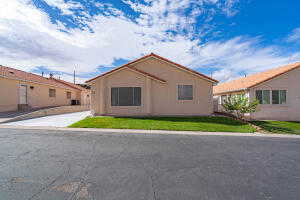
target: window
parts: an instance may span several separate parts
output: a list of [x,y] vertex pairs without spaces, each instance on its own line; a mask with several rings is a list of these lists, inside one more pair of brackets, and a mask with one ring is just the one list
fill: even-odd
[[193,86],[191,85],[178,85],[178,100],[193,100]]
[[49,97],[56,97],[56,90],[54,89],[49,89]]
[[221,98],[221,104],[224,104],[227,100],[227,95],[222,95]]
[[272,90],[272,104],[285,104],[286,102],[286,90]]
[[67,93],[67,99],[71,99],[71,92],[67,92],[66,95]]
[[261,104],[270,104],[270,90],[256,90],[256,99],[260,101],[258,102]]
[[115,87],[111,88],[111,105],[114,106],[141,106],[141,87]]

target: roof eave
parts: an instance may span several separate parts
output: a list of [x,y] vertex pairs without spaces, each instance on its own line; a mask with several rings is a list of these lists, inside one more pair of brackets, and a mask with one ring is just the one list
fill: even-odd
[[240,88],[242,89],[232,90],[225,91],[223,92],[213,93],[213,95],[219,95],[231,93],[245,91],[251,88]]

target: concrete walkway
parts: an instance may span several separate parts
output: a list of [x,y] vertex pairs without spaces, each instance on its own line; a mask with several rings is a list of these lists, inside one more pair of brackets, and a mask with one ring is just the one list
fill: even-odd
[[56,127],[66,127],[90,115],[90,111],[86,111],[82,112],[70,113],[67,114],[55,115],[43,117],[32,119],[14,122],[6,123],[1,124],[3,125],[16,126],[37,126]]
[[30,111],[25,112],[24,110],[24,112],[18,111],[13,111],[9,112],[1,112],[0,115],[0,123],[14,118],[25,114],[29,113]]

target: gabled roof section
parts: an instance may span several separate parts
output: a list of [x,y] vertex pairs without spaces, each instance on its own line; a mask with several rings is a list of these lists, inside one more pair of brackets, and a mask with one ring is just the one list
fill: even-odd
[[145,76],[158,81],[164,83],[166,83],[166,81],[158,77],[148,73],[139,69],[132,67],[125,67],[133,71],[141,74]]
[[[169,60],[153,53],[147,55],[133,61],[121,66],[110,71],[95,77],[85,82],[88,83],[96,79],[110,74],[117,71],[121,70],[121,69],[130,67],[131,69],[134,68],[129,66],[140,61],[141,61],[150,57],[153,57],[157,59],[161,60],[170,64],[177,67],[178,68],[187,72],[188,72],[205,79],[214,83],[218,83],[218,81],[207,76],[198,72],[188,68],[184,66]],[[150,76],[161,81],[162,79],[159,78],[146,72],[142,71],[144,73],[144,74],[148,74],[148,76]],[[137,70],[137,69],[135,67],[134,69]],[[137,71],[141,71],[141,70],[139,70]],[[165,82],[164,79],[163,81]]]
[[59,79],[54,79],[53,77],[54,80],[63,84],[67,84],[66,85],[78,90],[84,91],[87,90],[87,89],[73,83],[69,82]]
[[233,92],[245,90],[256,86],[288,72],[300,67],[300,62],[296,62],[298,63],[295,63],[283,66],[269,70],[259,73],[251,75],[231,81],[223,83],[214,87],[213,92],[215,95],[218,94]]
[[75,89],[79,89],[67,84],[66,85],[66,81],[59,80],[52,78],[47,78],[36,74],[30,73],[20,70],[15,69],[13,68],[0,65],[0,76],[10,79],[21,80],[21,81],[30,82],[47,85],[55,87],[70,89],[74,90]]

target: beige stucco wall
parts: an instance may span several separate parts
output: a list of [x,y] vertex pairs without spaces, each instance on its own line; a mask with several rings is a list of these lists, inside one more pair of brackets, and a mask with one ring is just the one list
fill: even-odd
[[[80,100],[81,96],[80,92],[77,90],[70,90],[62,88],[54,87],[46,85],[43,85],[35,83],[27,82],[16,80],[9,79],[0,77],[0,92],[1,96],[0,101],[0,112],[13,111],[18,110],[19,98],[19,88],[21,84],[27,85],[27,104],[32,108],[49,107],[53,106],[70,105],[70,100],[72,99],[76,99]],[[56,89],[56,97],[49,97],[49,88]],[[71,92],[71,99],[68,99],[66,93],[67,91]],[[29,87],[31,86],[35,87],[32,89]]]
[[262,84],[261,84],[254,88],[250,89],[250,99],[255,99],[255,90],[287,90],[287,104],[278,104],[274,105],[270,104],[259,105],[259,111],[252,114],[251,117],[254,119],[259,119],[264,120],[262,119],[277,120],[283,120],[300,121],[300,68],[298,68]]
[[18,86],[18,82],[15,80],[6,79],[1,77],[0,78],[0,112],[3,112],[17,110],[18,106],[19,97],[18,92],[19,87]]
[[81,105],[90,105],[91,103],[91,91],[89,90],[85,90],[81,92]]
[[[92,102],[91,106],[92,112],[96,115],[209,115],[213,112],[212,95],[212,83],[208,81],[174,67],[169,64],[154,58],[150,58],[142,62],[134,64],[134,67],[149,73],[167,81],[167,83],[162,83],[129,70],[121,70],[108,76],[96,79],[92,85]],[[142,106],[111,106],[111,87],[141,87],[142,91]],[[193,100],[177,100],[177,85],[184,84],[193,85]]]

